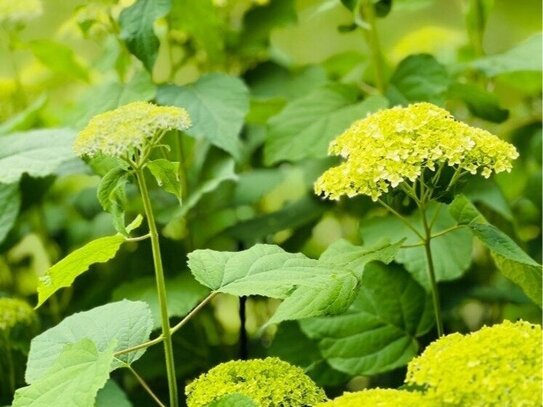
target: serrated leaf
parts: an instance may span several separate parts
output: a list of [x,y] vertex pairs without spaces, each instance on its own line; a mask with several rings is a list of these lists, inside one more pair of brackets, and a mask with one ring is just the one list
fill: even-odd
[[[168,315],[171,317],[183,317],[195,307],[209,292],[207,288],[196,282],[192,276],[188,274],[184,274],[166,281]],[[154,323],[153,329],[160,327],[160,309],[155,280],[151,277],[146,277],[125,283],[118,287],[113,293],[112,300],[119,300],[123,299],[143,301],[148,304],[152,314]]]
[[158,54],[159,40],[155,34],[153,26],[156,20],[166,15],[169,11],[171,7],[171,0],[137,0],[134,4],[122,11],[119,17],[119,22],[121,30],[120,37],[125,41],[127,46],[131,53],[141,60],[147,70],[152,71],[155,62]]
[[118,234],[116,235],[103,237],[92,241],[80,248],[74,251],[54,265],[44,275],[40,277],[37,289],[38,293],[38,303],[36,307],[40,306],[52,295],[61,288],[71,286],[76,277],[87,271],[92,264],[106,262],[114,257],[122,244],[126,240],[124,236]]
[[75,131],[66,129],[46,129],[17,133],[7,136],[0,137],[0,183],[4,183],[9,184],[18,182],[21,177],[25,173],[33,177],[43,177],[52,174],[63,163],[76,157],[72,147],[75,136]]
[[378,96],[370,97],[361,102],[356,101],[358,96],[356,89],[345,85],[334,84],[315,89],[305,96],[297,99],[290,103],[277,115],[269,120],[269,130],[265,144],[264,151],[265,163],[269,165],[282,161],[297,161],[306,158],[319,158],[326,157],[329,143],[354,121],[363,118],[369,113],[387,107],[388,103],[386,99]]
[[189,112],[193,126],[186,131],[187,134],[195,138],[202,138],[219,148],[229,153],[236,158],[240,158],[241,146],[239,135],[246,115],[249,109],[249,92],[244,83],[238,78],[218,73],[212,73],[201,76],[197,82],[183,86],[177,86],[173,85],[160,87],[157,96],[158,103],[169,105],[173,105],[185,108]]
[[97,349],[96,345],[89,339],[85,338],[77,342],[66,345],[48,367],[47,372],[29,386],[16,390],[13,407],[33,407],[56,406],[85,407],[93,406],[99,389],[103,387],[108,379],[111,365],[114,359],[114,352],[115,342],[111,343],[102,350]]
[[388,371],[403,366],[416,355],[419,348],[416,337],[425,334],[433,326],[433,319],[431,298],[421,286],[417,284],[407,272],[397,267],[389,267],[373,262],[365,268],[360,290],[357,297],[347,312],[336,316],[317,318],[301,321],[302,330],[311,338],[318,341],[322,355],[333,368],[351,375],[372,375]]
[[392,104],[407,104],[413,102],[425,101],[440,105],[444,103],[445,97],[450,81],[449,76],[444,66],[439,63],[431,54],[419,54],[417,55],[411,55],[401,61],[390,79],[390,83],[387,93],[387,97],[391,100]]
[[109,379],[105,386],[99,390],[96,398],[94,407],[133,407],[132,403],[128,399],[126,395],[113,379]]
[[1,244],[15,223],[21,203],[21,197],[18,183],[12,184],[4,184],[0,183],[0,242]]
[[88,70],[78,59],[72,49],[61,43],[46,39],[42,39],[40,40],[34,40],[29,43],[30,50],[31,50],[35,57],[53,72],[65,78],[73,78],[85,81],[89,81],[89,74]]
[[172,194],[177,197],[181,205],[182,202],[182,195],[181,186],[179,178],[179,162],[173,162],[166,159],[157,159],[147,163],[147,167],[154,177],[159,187],[163,188],[167,192]]
[[542,68],[542,43],[543,37],[540,33],[531,37],[503,53],[489,56],[473,61],[470,65],[474,68],[483,72],[489,77],[493,77],[498,75],[519,72],[541,72]]
[[[472,238],[470,231],[463,229],[458,229],[432,239],[431,245],[437,281],[448,281],[460,277],[468,268],[471,262]],[[411,245],[420,243],[420,238],[400,220],[392,215],[377,217],[364,220],[361,224],[361,235],[364,242],[368,243],[378,241],[384,238],[393,239],[405,238],[405,245]],[[430,284],[428,276],[426,259],[423,246],[401,249],[396,256],[396,261],[404,265],[405,267],[422,286],[430,291]],[[434,234],[455,226],[456,222],[447,211],[444,204],[431,204],[427,210],[427,216],[430,220],[439,207],[439,214],[436,219],[432,232]],[[418,228],[419,233],[423,234],[422,220],[418,212],[407,219]]]
[[[66,345],[75,343],[85,338],[93,341],[99,352],[105,351],[115,342],[114,351],[119,351],[142,343],[149,339],[153,323],[149,307],[144,302],[123,300],[94,308],[88,311],[76,313],[66,318],[57,325],[34,338],[31,343],[25,376],[26,383],[32,384],[46,375],[49,368],[59,356]],[[131,363],[140,358],[146,350],[139,350],[127,354],[121,355],[111,364],[110,371]]]
[[[284,300],[268,323],[276,323],[286,320],[306,318],[313,316],[339,313],[345,310],[352,301],[358,288],[358,276],[362,274],[360,269],[353,270],[346,267],[337,267],[329,257],[326,261],[310,259],[301,254],[288,253],[277,246],[258,244],[247,250],[239,252],[219,252],[211,250],[197,250],[189,254],[189,267],[197,280],[214,291],[241,296],[260,295]],[[360,262],[356,267],[361,267],[366,263]],[[365,253],[360,251],[361,256]]]
[[449,211],[459,224],[467,225],[485,246],[489,249],[497,267],[503,275],[521,287],[528,297],[533,301],[540,306],[542,305],[542,288],[541,283],[543,275],[542,266],[535,261],[527,254],[508,236],[492,225],[488,224],[486,220],[473,204],[464,195],[459,195],[455,199],[449,206]]
[[106,173],[102,178],[97,189],[97,198],[104,210],[112,214],[116,230],[123,235],[128,235],[125,224],[125,214],[124,207],[127,201],[126,197],[125,186],[128,174],[124,168],[116,167]]

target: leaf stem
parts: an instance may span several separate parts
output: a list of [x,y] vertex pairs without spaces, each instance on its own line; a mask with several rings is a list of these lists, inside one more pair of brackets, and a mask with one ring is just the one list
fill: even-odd
[[363,28],[366,36],[366,40],[371,51],[375,73],[376,86],[380,93],[384,94],[386,90],[384,70],[383,56],[378,35],[376,24],[376,18],[374,4],[373,0],[363,0],[361,6],[361,11],[369,26]]
[[129,364],[125,364],[125,365],[131,372],[135,377],[140,384],[160,407],[166,407],[156,395],[145,381]]
[[162,334],[164,345],[166,368],[169,392],[170,407],[178,407],[178,394],[172,343],[167,305],[166,288],[162,261],[160,249],[158,232],[155,221],[149,194],[149,193],[142,168],[136,168],[135,173],[142,198],[145,212],[148,224],[151,241],[157,289],[161,320]]
[[[442,236],[448,233],[461,228],[466,225],[456,225],[449,228],[443,230],[435,234],[431,235],[431,239]],[[424,246],[424,241],[420,241],[420,242],[413,244],[403,245],[399,248],[411,248]]]
[[410,222],[402,215],[394,209],[389,205],[384,202],[383,200],[379,199],[378,202],[393,214],[397,217],[411,230],[422,240],[424,240],[424,236],[413,226],[411,222]]

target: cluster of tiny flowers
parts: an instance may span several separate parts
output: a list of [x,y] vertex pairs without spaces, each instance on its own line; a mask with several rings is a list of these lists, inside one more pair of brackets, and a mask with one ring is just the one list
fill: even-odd
[[521,321],[516,323],[507,321],[501,324],[483,328],[475,333],[463,335],[457,333],[442,337],[427,347],[423,354],[409,362],[406,383],[424,388],[426,396],[436,405],[451,406],[468,406],[475,407],[506,406],[525,407],[542,405],[542,335],[541,326]]
[[41,0],[0,0],[0,22],[23,23],[40,16],[43,12]]
[[271,407],[280,406],[287,407],[312,406],[327,399],[323,390],[316,385],[304,372],[301,368],[293,366],[277,358],[268,358],[243,361],[232,361],[220,364],[198,378],[186,387],[187,407],[202,407],[207,405],[227,394],[241,394],[250,398],[258,405],[264,407]]
[[146,102],[134,102],[98,115],[91,119],[86,128],[80,132],[74,143],[74,150],[78,155],[91,157],[101,154],[106,156],[123,157],[137,149],[141,149],[147,142],[160,132],[171,130],[184,130],[191,126],[191,122],[188,114],[184,108],[165,106],[159,106]]
[[494,172],[511,171],[512,161],[518,157],[515,147],[484,130],[471,127],[454,119],[449,112],[430,103],[418,103],[403,107],[396,107],[380,111],[354,123],[329,145],[329,154],[341,156],[346,159],[343,163],[326,171],[315,183],[315,192],[331,199],[338,199],[343,195],[350,197],[362,194],[367,195],[376,200],[383,194],[405,181],[415,182],[425,169],[435,171],[438,166],[443,165],[459,168],[472,174],[480,173],[487,178]]
[[341,396],[327,402],[316,405],[319,407],[346,407],[361,406],[384,407],[431,407],[435,406],[420,393],[393,389],[384,389],[377,388],[351,393],[345,393]]
[[36,316],[32,307],[22,300],[13,298],[0,298],[0,332],[6,332],[18,325],[25,326],[31,326],[35,321]]

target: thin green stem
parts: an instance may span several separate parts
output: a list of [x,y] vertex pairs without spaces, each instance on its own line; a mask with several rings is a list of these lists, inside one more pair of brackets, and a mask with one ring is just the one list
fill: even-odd
[[424,236],[415,228],[409,220],[383,201],[379,199],[378,202],[393,214],[396,216],[411,230],[422,240],[424,240]]
[[361,11],[369,27],[364,27],[367,42],[370,48],[374,66],[376,86],[380,93],[384,94],[386,90],[384,67],[383,56],[378,35],[376,24],[376,18],[374,4],[372,0],[364,0],[361,5]]
[[13,358],[12,350],[9,342],[8,333],[2,332],[3,339],[5,350],[6,359],[8,370],[7,375],[8,373],[9,388],[11,393],[14,393],[16,389],[15,376],[15,372]]
[[432,297],[437,329],[438,337],[441,337],[444,333],[442,317],[439,294],[435,275],[435,271],[431,247],[431,242],[432,238],[431,227],[428,222],[426,214],[426,207],[424,204],[419,207],[421,211],[425,235],[423,239],[427,265],[428,276],[430,281]]
[[150,233],[148,233],[146,234],[141,236],[128,238],[124,239],[128,242],[136,242],[145,240],[151,237]]
[[125,365],[135,377],[140,384],[146,391],[157,404],[161,407],[166,407],[156,395],[145,381],[129,364],[125,364]]
[[[466,225],[455,225],[455,226],[445,229],[439,232],[432,235],[431,239],[442,236],[446,234],[461,228],[465,226]],[[404,249],[411,248],[420,247],[425,245],[425,242],[423,240],[419,242],[414,244],[412,244],[402,245],[401,248]]]
[[137,168],[135,172],[143,203],[144,209],[148,224],[153,256],[158,297],[164,346],[167,376],[169,391],[170,407],[178,407],[178,394],[173,351],[167,306],[166,289],[164,274],[161,255],[159,241],[159,236],[155,221],[148,189],[142,168]]

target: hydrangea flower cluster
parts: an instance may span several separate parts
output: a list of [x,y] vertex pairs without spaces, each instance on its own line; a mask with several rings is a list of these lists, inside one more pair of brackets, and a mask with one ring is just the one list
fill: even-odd
[[93,157],[99,154],[121,158],[142,148],[156,137],[169,130],[184,130],[191,126],[191,120],[186,110],[178,107],[164,106],[159,106],[146,102],[134,102],[98,115],[91,119],[86,128],[80,132],[74,144],[74,150],[78,155],[83,156]]
[[434,405],[420,393],[393,389],[386,389],[376,388],[350,393],[345,393],[341,396],[327,402],[316,405],[319,407],[346,407],[361,406],[384,407],[433,407]]
[[43,11],[41,0],[0,0],[0,22],[23,23],[28,21],[41,15]]
[[514,323],[506,321],[501,324],[483,328],[475,333],[464,335],[456,333],[442,337],[428,346],[423,354],[409,362],[406,383],[424,388],[426,396],[436,405],[481,407],[496,406],[506,406],[525,407],[542,405],[542,333],[541,326],[521,321]]
[[480,172],[483,177],[488,178],[492,172],[498,173],[511,170],[513,160],[519,156],[514,146],[502,140],[483,129],[475,128],[454,119],[449,112],[430,103],[417,103],[404,107],[395,107],[380,111],[354,123],[329,145],[329,155],[338,155],[346,159],[343,163],[326,171],[315,183],[315,192],[335,200],[344,195],[351,197],[361,194],[369,196],[375,201],[383,194],[405,181],[415,182],[426,168],[434,172],[440,165],[447,165],[474,174]]
[[292,365],[277,358],[270,357],[265,359],[256,359],[245,361],[232,361],[220,364],[198,378],[186,387],[187,403],[188,407],[203,407],[225,395],[237,393],[248,396],[260,406],[265,407],[279,406],[288,407],[310,406],[326,400],[326,396],[323,390],[316,385],[304,372],[301,368]]
[[24,326],[30,326],[34,324],[36,316],[32,307],[24,301],[16,298],[0,298],[0,332],[7,332],[19,325]]

